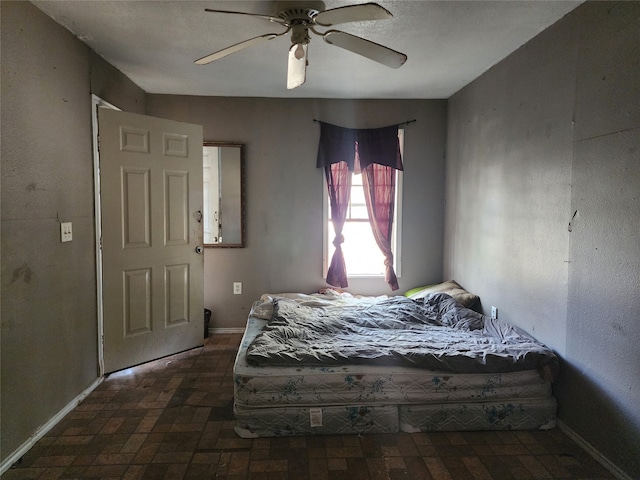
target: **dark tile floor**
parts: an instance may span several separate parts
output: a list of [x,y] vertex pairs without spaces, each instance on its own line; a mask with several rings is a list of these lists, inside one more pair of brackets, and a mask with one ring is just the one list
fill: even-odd
[[212,335],[203,347],[111,375],[25,455],[21,461],[3,475],[3,480],[30,479],[297,479],[371,479],[510,479],[555,478],[605,479],[613,477],[560,431],[456,432],[357,436],[353,435],[279,438],[242,439],[233,432],[233,388],[232,367],[241,335]]

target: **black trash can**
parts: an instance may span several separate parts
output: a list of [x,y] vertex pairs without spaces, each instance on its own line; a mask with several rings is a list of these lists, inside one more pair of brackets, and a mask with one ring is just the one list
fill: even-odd
[[204,338],[207,338],[209,335],[209,325],[211,317],[212,312],[208,309],[204,309]]

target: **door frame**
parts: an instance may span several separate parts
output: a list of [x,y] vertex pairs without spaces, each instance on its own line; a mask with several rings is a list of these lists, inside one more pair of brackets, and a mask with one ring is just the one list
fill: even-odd
[[101,202],[100,185],[101,181],[100,174],[100,160],[98,132],[98,108],[102,107],[120,111],[121,109],[92,93],[91,97],[92,119],[93,161],[94,179],[94,211],[95,229],[96,235],[95,239],[96,259],[96,284],[97,290],[96,294],[97,306],[97,330],[98,376],[103,377],[105,372],[104,361],[104,327],[103,280],[102,257],[102,233]]

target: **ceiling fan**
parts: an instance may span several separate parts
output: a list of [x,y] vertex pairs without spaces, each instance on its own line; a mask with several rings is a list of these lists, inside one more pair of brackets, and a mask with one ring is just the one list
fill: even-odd
[[310,32],[323,38],[325,42],[360,55],[392,68],[397,68],[403,65],[407,59],[406,55],[374,42],[337,30],[331,29],[324,32],[317,31],[315,27],[331,27],[337,24],[352,22],[378,20],[390,18],[394,16],[383,7],[375,3],[367,3],[346,6],[325,10],[323,1],[301,1],[297,2],[286,1],[278,2],[280,8],[275,16],[246,12],[210,9],[204,9],[207,12],[245,15],[259,17],[287,28],[282,33],[267,33],[241,42],[203,57],[195,61],[196,64],[204,65],[256,44],[279,37],[291,32],[291,45],[288,56],[287,88],[292,89],[302,85],[306,79],[306,68],[308,64],[308,46],[311,39]]

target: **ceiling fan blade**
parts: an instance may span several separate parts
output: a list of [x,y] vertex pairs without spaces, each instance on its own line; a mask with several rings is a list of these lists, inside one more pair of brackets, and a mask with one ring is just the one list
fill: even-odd
[[326,27],[338,24],[359,21],[364,21],[385,19],[394,17],[391,13],[383,7],[374,3],[363,4],[340,7],[323,11],[319,13],[314,20],[315,24]]
[[406,55],[371,41],[343,32],[335,30],[330,30],[324,34],[323,38],[328,43],[347,50],[365,57],[392,68],[398,68],[404,64],[407,59]]
[[306,79],[306,68],[308,61],[308,44],[295,44],[290,47],[288,58],[287,85],[287,89],[293,89],[305,83]]
[[221,50],[208,55],[193,62],[199,65],[205,65],[219,59],[246,48],[264,41],[273,39],[286,33],[286,32],[279,34],[271,33],[252,38],[236,44]]
[[233,11],[205,8],[205,12],[216,13],[235,14],[252,16],[262,18],[275,23],[283,24],[286,22],[281,18],[268,15],[257,14],[248,12]]

